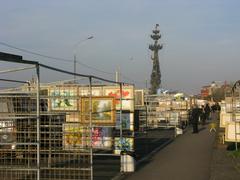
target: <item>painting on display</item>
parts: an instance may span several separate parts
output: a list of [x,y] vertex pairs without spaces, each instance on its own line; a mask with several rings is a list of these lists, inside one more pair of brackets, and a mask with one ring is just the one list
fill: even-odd
[[111,149],[112,147],[113,142],[111,141],[113,141],[112,134],[112,128],[104,127],[95,127],[94,129],[93,127],[92,136],[92,144],[93,148],[98,149]]
[[[14,123],[14,121],[10,120],[1,120],[0,123],[0,143],[11,143],[16,142],[16,129]],[[12,148],[12,146],[11,145],[7,145],[3,148]],[[3,144],[2,146],[4,146]]]
[[144,90],[135,90],[135,106],[144,106]]
[[[134,128],[133,126],[134,122],[133,122],[134,120],[133,113],[122,113],[121,118],[122,116],[122,129],[125,130],[133,130]],[[120,114],[118,111],[116,121],[116,129],[120,129]]]
[[81,126],[77,123],[67,123],[63,124],[63,146],[64,150],[72,150],[81,149],[89,143],[85,141],[88,141],[89,134],[86,128],[85,128]]
[[120,138],[121,137],[115,137],[115,143],[114,148],[115,146],[114,153],[116,154],[120,154],[122,150],[123,151],[133,151],[134,149],[134,139],[132,138],[128,138],[124,137]]
[[50,104],[51,110],[61,110],[63,111],[76,110],[78,109],[77,104],[77,98],[76,100],[77,92],[77,88],[73,87],[61,87],[57,88],[50,88],[49,92],[50,100]]
[[240,123],[236,123],[235,125],[235,122],[231,122],[227,123],[225,131],[225,141],[230,142],[240,142]]
[[[79,95],[82,96],[90,96],[90,94],[89,87],[79,87]],[[92,87],[92,93],[91,91],[92,96],[102,96],[102,92],[103,90],[101,88],[97,87]]]
[[[91,113],[92,123],[95,124],[99,124],[97,125],[106,124],[110,124],[114,125],[115,123],[115,112],[116,114],[115,105],[115,101],[113,97],[93,97],[92,100],[92,115]],[[89,123],[90,117],[89,110],[89,106],[90,98],[88,97],[81,99],[82,122],[85,123]]]
[[71,113],[67,113],[66,116],[66,122],[81,122],[80,117],[80,112],[69,112]]
[[[133,87],[124,87],[124,85],[122,91],[120,94],[120,90],[119,87],[108,87],[104,89],[104,95],[114,97],[116,100],[116,110],[120,110],[121,109],[121,103],[122,104],[122,111],[123,110],[128,110],[133,111],[134,107],[133,89]],[[120,99],[122,93],[122,103],[120,102]]]

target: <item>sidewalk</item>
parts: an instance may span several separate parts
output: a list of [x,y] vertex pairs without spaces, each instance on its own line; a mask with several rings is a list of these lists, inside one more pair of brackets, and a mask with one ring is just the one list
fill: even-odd
[[199,134],[192,134],[191,128],[183,135],[174,140],[173,142],[160,151],[142,167],[139,167],[136,172],[124,179],[129,180],[165,180],[209,180],[211,167],[210,169],[215,133],[210,133],[206,124],[206,128],[199,127],[200,130]]

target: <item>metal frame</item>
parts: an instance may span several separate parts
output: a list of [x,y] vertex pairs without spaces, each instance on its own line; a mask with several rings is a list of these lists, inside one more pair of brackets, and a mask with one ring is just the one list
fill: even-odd
[[[92,135],[91,130],[95,127],[92,123],[92,96],[93,78],[101,81],[115,84],[119,85],[120,93],[120,127],[120,138],[124,137],[123,136],[122,121],[122,87],[127,83],[121,82],[117,82],[105,79],[100,77],[89,75],[80,74],[74,73],[53,67],[42,64],[35,61],[30,61],[19,59],[6,59],[2,58],[0,61],[22,64],[30,65],[29,67],[10,69],[11,70],[0,71],[0,74],[7,73],[15,72],[32,69],[35,69],[36,75],[36,83],[33,87],[28,81],[23,81],[4,79],[0,79],[0,80],[5,81],[19,83],[27,83],[29,87],[33,91],[29,92],[28,90],[17,91],[19,90],[11,91],[0,91],[0,98],[23,98],[22,102],[26,98],[31,98],[36,104],[36,109],[32,112],[26,112],[28,113],[20,112],[14,113],[14,115],[11,113],[5,113],[6,117],[0,119],[13,119],[22,121],[26,120],[29,122],[26,124],[32,123],[36,123],[36,126],[29,126],[29,128],[35,127],[35,130],[30,131],[26,130],[22,131],[23,134],[30,135],[35,135],[36,140],[33,142],[31,142],[0,143],[0,145],[5,145],[26,146],[30,146],[24,151],[27,152],[32,152],[33,154],[27,157],[24,153],[20,156],[26,156],[26,162],[31,159],[36,161],[36,166],[30,166],[30,162],[27,167],[23,166],[13,166],[9,169],[6,167],[2,169],[4,171],[8,171],[12,177],[7,177],[7,179],[15,180],[15,173],[18,178],[30,179],[34,179],[41,180],[39,179],[64,178],[56,176],[52,177],[50,174],[49,177],[46,173],[55,172],[55,173],[66,170],[65,168],[57,167],[51,167],[51,159],[58,156],[55,154],[54,156],[54,149],[44,150],[42,148],[42,141],[51,143],[52,141],[50,136],[52,132],[50,131],[46,133],[49,134],[49,140],[40,138],[44,135],[41,128],[45,127],[52,125],[43,125],[42,123],[46,121],[45,119],[41,119],[52,114],[53,116],[59,114],[59,112],[55,112],[47,113],[41,110],[41,100],[48,98],[55,98],[48,96],[40,95],[41,90],[40,81],[40,68],[45,68],[62,73],[76,76],[86,78],[88,78],[89,82],[89,97],[90,101],[89,106],[90,111],[89,114],[90,119],[88,128],[89,130],[90,141],[89,154],[85,152],[84,153],[78,152],[72,152],[65,155],[72,156],[80,156],[81,154],[89,156],[90,166],[89,168],[79,168],[76,170],[83,171],[90,171],[89,177],[86,176],[87,179],[93,179],[93,155],[104,156],[118,156],[120,155],[99,153],[100,154],[93,153],[92,140]],[[48,156],[50,164],[46,166],[42,164],[41,158],[46,157]],[[73,173],[73,175],[70,172],[67,179],[72,179],[69,177],[77,174]],[[67,169],[74,171],[76,168],[67,167]],[[37,148],[32,149],[28,148],[34,146]],[[51,153],[47,155],[43,154],[48,152]],[[37,174],[30,174],[31,171]],[[1,173],[1,161],[0,163],[0,171]],[[43,177],[41,173],[45,173]],[[79,176],[81,180],[83,176]],[[18,103],[22,103],[20,100]],[[34,154],[36,152],[36,157]],[[1,147],[0,150],[1,153]]]
[[240,80],[236,81],[232,88],[232,119],[235,125],[235,149],[237,152],[238,148],[238,137],[240,134],[240,133],[238,133],[240,130],[240,129],[236,129],[238,128],[236,127],[240,125],[240,120],[236,118],[236,113],[239,113],[240,111],[240,107],[237,107],[237,101],[240,105]]

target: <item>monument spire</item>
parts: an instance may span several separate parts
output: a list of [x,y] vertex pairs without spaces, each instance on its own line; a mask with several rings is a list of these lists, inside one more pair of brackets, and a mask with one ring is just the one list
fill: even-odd
[[156,94],[161,84],[161,75],[159,61],[158,51],[162,49],[163,46],[160,44],[158,42],[161,37],[160,31],[159,28],[159,24],[156,24],[155,28],[152,32],[151,38],[154,40],[154,43],[150,45],[149,44],[149,48],[153,53],[153,57],[151,54],[151,58],[153,62],[153,65],[151,77],[151,81],[150,94]]

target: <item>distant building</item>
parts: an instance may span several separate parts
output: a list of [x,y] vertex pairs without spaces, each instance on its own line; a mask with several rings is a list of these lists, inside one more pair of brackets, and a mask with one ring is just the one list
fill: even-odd
[[210,96],[212,91],[211,90],[211,86],[207,85],[208,86],[203,86],[201,89],[201,98],[206,98]]

